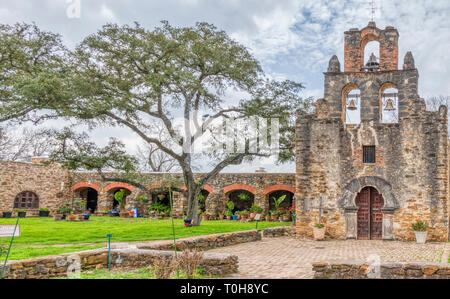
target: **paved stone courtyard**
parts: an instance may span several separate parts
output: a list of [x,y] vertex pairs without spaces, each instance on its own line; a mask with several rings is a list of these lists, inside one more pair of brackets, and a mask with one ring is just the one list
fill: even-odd
[[340,260],[366,261],[369,256],[375,254],[380,256],[381,262],[443,262],[447,262],[450,247],[450,243],[438,243],[418,244],[411,242],[385,241],[358,241],[354,240],[338,241],[322,241],[302,240],[283,237],[281,238],[265,238],[261,241],[241,244],[217,249],[209,250],[208,252],[226,253],[238,255],[239,261],[239,273],[230,277],[235,278],[313,278],[312,263],[321,261]]

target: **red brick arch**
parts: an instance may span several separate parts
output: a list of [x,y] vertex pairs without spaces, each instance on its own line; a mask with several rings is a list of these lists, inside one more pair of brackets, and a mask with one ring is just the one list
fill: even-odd
[[248,185],[237,183],[239,184],[233,184],[228,186],[223,189],[225,194],[234,191],[241,190],[245,190],[253,194],[257,193],[256,192],[256,189]]
[[105,191],[108,192],[113,189],[126,189],[131,192],[133,192],[135,188],[134,186],[121,182],[115,182],[105,187]]
[[276,191],[288,191],[295,194],[295,187],[293,187],[289,185],[280,184],[278,185],[273,185],[268,187],[264,189],[264,194],[266,195]]
[[88,182],[80,182],[71,187],[73,191],[76,191],[83,188],[91,188],[97,191],[98,193],[100,190],[100,186],[94,183]]

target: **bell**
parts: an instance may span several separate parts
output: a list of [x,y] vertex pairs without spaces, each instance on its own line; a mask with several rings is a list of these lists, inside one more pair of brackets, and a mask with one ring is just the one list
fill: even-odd
[[356,105],[355,100],[352,99],[349,104],[347,108],[347,109],[352,111],[357,110],[357,109]]
[[386,102],[386,106],[385,106],[384,110],[388,111],[392,111],[396,110],[396,107],[395,109],[393,101],[392,99],[388,99]]

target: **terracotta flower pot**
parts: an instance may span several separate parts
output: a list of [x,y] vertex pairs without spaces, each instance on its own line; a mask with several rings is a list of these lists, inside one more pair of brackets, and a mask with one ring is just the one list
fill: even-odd
[[209,219],[209,216],[207,215],[202,215],[202,219],[206,221],[207,220]]
[[121,212],[120,215],[121,218],[128,218],[129,217],[129,213],[127,212]]

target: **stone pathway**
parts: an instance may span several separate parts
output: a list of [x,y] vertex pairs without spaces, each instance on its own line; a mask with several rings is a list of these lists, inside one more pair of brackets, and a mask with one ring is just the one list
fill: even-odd
[[261,241],[241,244],[233,246],[211,250],[207,252],[226,253],[237,255],[239,259],[239,273],[231,276],[230,278],[313,278],[312,263],[321,261],[342,260],[365,261],[372,255],[378,255],[382,262],[438,262],[447,263],[447,254],[450,250],[450,243],[438,243],[418,244],[411,242],[385,241],[358,241],[354,240],[338,241],[323,241],[301,240],[285,237],[280,238],[265,238]]

